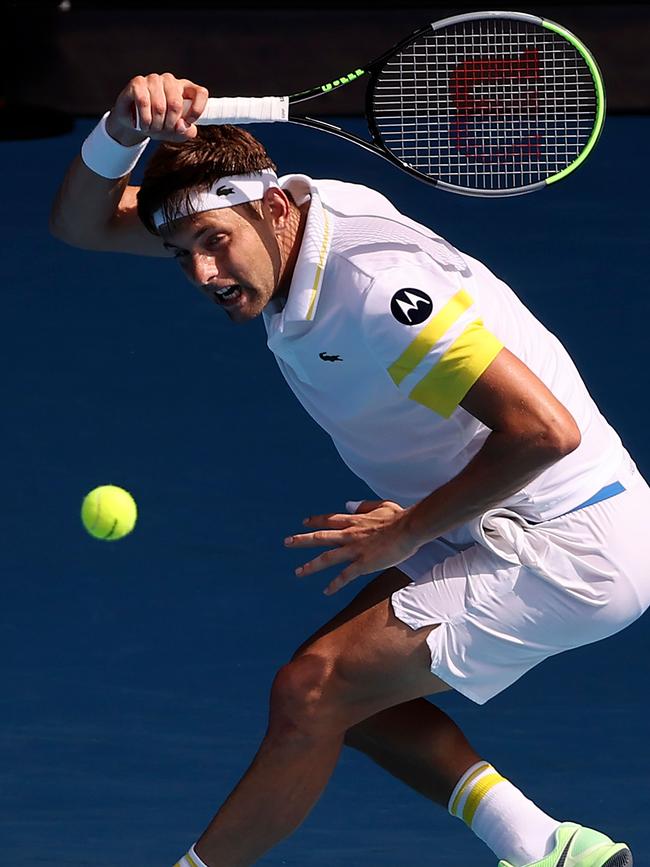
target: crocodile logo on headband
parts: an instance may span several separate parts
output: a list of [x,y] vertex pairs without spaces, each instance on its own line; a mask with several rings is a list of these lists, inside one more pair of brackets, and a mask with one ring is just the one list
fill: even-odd
[[227,186],[222,186],[217,188],[216,195],[221,196],[228,196],[234,193],[234,188]]

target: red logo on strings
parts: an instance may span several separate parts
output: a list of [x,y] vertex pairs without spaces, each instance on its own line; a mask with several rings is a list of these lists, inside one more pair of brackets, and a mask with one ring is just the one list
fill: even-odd
[[[475,159],[498,162],[510,160],[537,158],[541,157],[541,135],[525,128],[526,122],[538,114],[538,94],[536,86],[540,77],[539,52],[535,49],[528,49],[518,57],[468,60],[458,66],[450,76],[449,88],[457,115],[451,126],[451,137],[457,150],[465,156]],[[522,137],[497,146],[481,139],[481,123],[506,122],[511,123],[518,118],[522,121]],[[504,93],[501,87],[494,95],[489,91],[502,83],[512,83],[512,93]],[[513,131],[504,125],[504,133]]]

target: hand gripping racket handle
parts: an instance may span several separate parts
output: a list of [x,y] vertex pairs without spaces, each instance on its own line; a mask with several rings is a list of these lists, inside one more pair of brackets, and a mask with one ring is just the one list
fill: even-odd
[[[209,98],[203,113],[195,122],[200,125],[243,124],[254,123],[267,123],[279,121],[289,121],[289,97],[225,97],[223,98]],[[139,115],[136,109],[135,129],[141,129]],[[184,100],[184,114],[188,110],[191,104],[190,100]]]

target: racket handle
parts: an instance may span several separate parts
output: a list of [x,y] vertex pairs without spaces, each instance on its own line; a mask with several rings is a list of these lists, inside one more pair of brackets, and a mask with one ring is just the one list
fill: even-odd
[[[209,98],[204,111],[196,122],[198,125],[265,123],[288,120],[289,97],[225,97],[223,98]],[[190,103],[186,100],[186,110]]]
[[[224,98],[209,98],[203,113],[195,122],[200,125],[243,124],[254,123],[267,123],[279,121],[288,121],[289,97],[226,97]],[[141,130],[139,114],[135,105],[135,129]],[[185,99],[184,104],[184,114],[189,108],[192,101]]]

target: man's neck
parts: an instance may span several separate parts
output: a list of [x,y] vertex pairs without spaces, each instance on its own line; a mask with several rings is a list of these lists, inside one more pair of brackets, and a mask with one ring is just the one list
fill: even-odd
[[293,206],[284,232],[278,238],[282,264],[282,270],[276,297],[286,300],[290,288],[295,266],[301,247],[310,204],[309,200],[298,206]]

